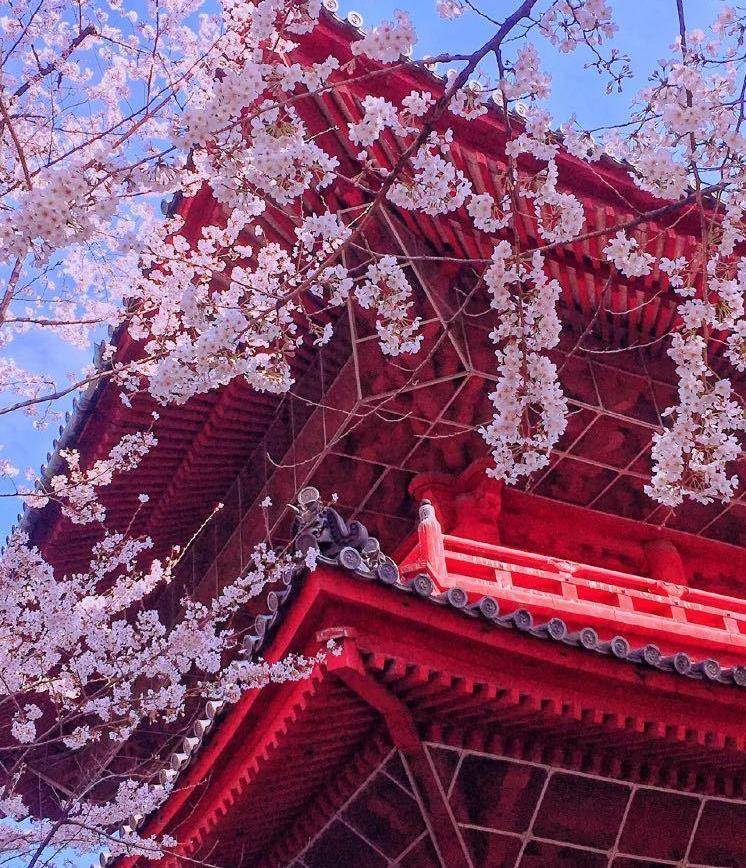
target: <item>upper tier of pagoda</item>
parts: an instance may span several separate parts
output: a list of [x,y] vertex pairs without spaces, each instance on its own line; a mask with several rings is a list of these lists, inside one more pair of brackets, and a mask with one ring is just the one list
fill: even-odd
[[[408,270],[425,336],[420,353],[391,361],[381,353],[370,313],[353,306],[338,312],[334,337],[325,347],[302,346],[292,362],[295,385],[288,396],[255,393],[241,379],[180,406],[157,407],[143,394],[124,407],[116,387],[104,381],[88,395],[61,436],[46,472],[55,473],[60,447],[76,445],[86,463],[104,455],[121,434],[143,428],[156,408],[158,445],[137,470],[118,479],[103,493],[111,527],[122,528],[135,516],[131,531],[152,535],[159,553],[190,538],[219,500],[226,506],[195,543],[181,579],[195,589],[208,576],[219,581],[240,571],[252,544],[266,532],[262,501],[270,496],[269,527],[277,543],[289,540],[291,516],[284,506],[305,483],[339,493],[342,507],[361,518],[392,551],[410,534],[416,506],[407,489],[418,474],[436,471],[457,474],[485,457],[488,451],[476,428],[490,418],[489,394],[496,366],[488,334],[494,324],[484,289],[473,292],[481,261],[491,253],[490,239],[475,233],[458,213],[433,218],[384,204],[366,228],[366,243],[375,250],[410,257]],[[651,501],[641,490],[649,475],[651,436],[662,425],[661,412],[674,401],[673,370],[665,351],[676,308],[665,277],[657,269],[642,279],[611,278],[600,234],[553,248],[548,254],[549,272],[560,282],[563,331],[559,347],[551,353],[570,403],[570,423],[548,466],[504,498],[509,508],[552,501],[588,510],[604,528],[610,515],[638,522],[644,542],[660,534],[695,552],[691,534],[705,541],[743,542],[746,516],[742,489],[734,503],[688,504],[673,513]],[[624,166],[607,158],[590,166],[564,153],[559,160],[560,184],[583,202],[588,228],[600,230],[656,206],[661,213],[635,230],[653,253],[674,258],[687,253],[695,242],[696,227],[686,214],[673,225],[665,206],[634,186]],[[357,150],[346,137],[347,123],[360,117],[363,92],[401,97],[414,88],[442,92],[444,80],[411,63],[360,84],[346,82],[297,103],[310,132],[339,158],[343,173],[354,178]],[[454,129],[453,159],[478,191],[493,190],[503,168],[504,123],[496,109],[470,122],[449,116],[442,121]],[[80,566],[96,531],[78,528],[72,537],[67,523],[52,506],[29,514],[24,525],[61,570]],[[738,550],[711,542],[704,561],[688,560],[686,581],[714,591],[739,588]],[[331,53],[347,63],[355,28],[325,13],[320,25],[299,49],[307,61],[319,61]],[[209,190],[179,203],[187,239],[223,216]],[[365,201],[368,193],[342,180],[325,193],[325,204],[341,211]],[[262,221],[267,238],[289,243],[295,229],[289,216],[270,210]],[[401,153],[401,142],[387,133],[374,148],[381,166],[392,167]],[[549,555],[559,546],[547,511],[548,532],[524,542]],[[114,336],[118,359],[132,358],[140,350],[125,332]],[[609,567],[607,552],[598,544],[578,560]],[[524,214],[519,228],[528,247],[538,238],[535,222]],[[646,574],[646,561],[638,552],[629,568]],[[138,502],[141,491],[149,494],[148,504]]]

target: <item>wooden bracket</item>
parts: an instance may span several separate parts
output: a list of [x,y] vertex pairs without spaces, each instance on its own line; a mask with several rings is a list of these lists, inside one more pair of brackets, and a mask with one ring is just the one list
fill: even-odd
[[364,701],[379,713],[383,719],[393,743],[400,751],[412,785],[418,797],[425,821],[429,829],[444,868],[473,868],[466,846],[430,759],[420,737],[414,720],[408,707],[367,672],[358,651],[354,640],[346,640],[341,654],[328,660],[328,671],[339,679]]

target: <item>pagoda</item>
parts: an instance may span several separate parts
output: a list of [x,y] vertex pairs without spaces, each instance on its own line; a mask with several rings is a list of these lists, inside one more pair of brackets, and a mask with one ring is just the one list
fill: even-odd
[[[286,396],[254,392],[242,381],[158,411],[157,446],[136,471],[114,481],[104,496],[109,523],[153,537],[159,555],[194,535],[219,500],[225,507],[200,532],[158,608],[174,618],[184,591],[206,600],[245,568],[253,546],[269,535],[274,545],[317,551],[316,569],[300,568],[257,600],[248,620],[247,656],[272,661],[333,647],[308,679],[248,692],[235,704],[195,708],[193,735],[158,753],[155,733],[137,733],[115,767],[137,762],[170,787],[170,796],[153,816],[132,818],[143,834],[173,836],[177,848],[159,864],[315,868],[532,866],[745,866],[746,858],[746,579],[743,554],[746,505],[742,489],[732,503],[692,504],[671,511],[646,497],[651,441],[676,393],[666,337],[675,322],[675,300],[657,269],[642,279],[611,278],[601,235],[555,247],[547,253],[549,271],[561,283],[562,340],[552,355],[570,404],[569,424],[547,467],[514,488],[488,478],[489,453],[477,429],[491,418],[490,390],[495,376],[489,302],[477,270],[492,248],[457,212],[435,218],[386,205],[367,223],[366,244],[405,258],[425,338],[418,354],[390,359],[382,354],[371,313],[351,304],[338,313],[329,344],[300,347],[293,360],[294,387]],[[144,394],[125,407],[106,380],[89,391],[60,435],[45,472],[54,474],[61,450],[73,443],[87,462],[104,455],[118,438],[145,425],[156,405]],[[601,230],[660,204],[633,184],[624,166],[608,158],[592,166],[563,153],[558,159],[561,185],[582,200],[589,228]],[[497,109],[467,123],[452,116],[453,159],[479,192],[492,191],[503,167],[504,123]],[[344,135],[348,123],[360,118],[363,89],[350,82],[303,101],[303,120],[353,178],[356,149]],[[83,562],[95,531],[75,531],[52,505],[23,517],[32,539],[60,570]],[[637,236],[656,256],[683,257],[697,244],[694,214],[642,223]],[[310,63],[334,54],[345,64],[360,21],[327,13],[301,48]],[[442,93],[443,81],[420,66],[404,65],[365,86],[396,101],[415,89]],[[177,204],[189,238],[218,217],[219,207],[207,189]],[[324,196],[340,212],[365,202],[368,193],[342,182]],[[395,137],[386,135],[374,147],[381,166],[392,167],[402,151]],[[290,242],[294,224],[275,213],[265,217],[268,237]],[[139,348],[124,332],[113,337],[120,360],[135,358]],[[528,249],[538,244],[536,222],[522,214],[520,229]],[[69,774],[63,757],[48,757],[49,779]],[[116,864],[141,868],[147,861],[129,856]]]

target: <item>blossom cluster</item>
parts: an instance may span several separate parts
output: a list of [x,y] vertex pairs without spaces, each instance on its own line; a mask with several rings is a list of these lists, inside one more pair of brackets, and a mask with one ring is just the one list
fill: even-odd
[[551,450],[566,428],[567,404],[558,380],[556,366],[544,353],[559,341],[560,325],[556,307],[560,292],[559,282],[546,278],[544,258],[536,251],[528,263],[505,240],[495,245],[491,264],[483,276],[491,295],[491,305],[498,315],[498,324],[489,337],[496,344],[497,384],[490,396],[494,409],[494,418],[481,432],[491,450],[494,466],[487,471],[491,476],[513,483],[547,465]]
[[557,45],[562,52],[572,52],[580,44],[600,45],[614,35],[617,29],[613,21],[612,9],[607,0],[559,0],[548,8],[540,18],[540,27],[553,44]]
[[472,188],[470,183],[463,173],[445,156],[449,150],[450,140],[449,136],[439,137],[436,133],[432,133],[425,144],[420,147],[412,159],[412,175],[396,182],[389,191],[388,198],[399,207],[415,211],[421,211],[432,216],[456,210],[464,204]]
[[38,508],[51,496],[61,504],[62,513],[75,524],[84,524],[104,521],[106,513],[97,491],[111,484],[115,474],[131,471],[138,467],[144,456],[158,443],[153,433],[137,433],[125,435],[111,448],[106,458],[97,460],[86,470],[81,469],[79,452],[74,449],[61,449],[60,456],[68,465],[67,473],[58,473],[49,480],[49,492],[37,491],[27,495],[27,501]]
[[458,0],[436,0],[436,9],[440,17],[441,17],[447,20],[453,20],[462,16],[465,10],[465,6]]
[[[688,498],[703,503],[732,498],[740,481],[729,469],[742,455],[746,416],[729,377],[714,359],[715,347],[723,345],[725,358],[737,372],[744,370],[744,304],[746,285],[743,260],[737,255],[745,237],[743,229],[745,140],[740,136],[733,61],[741,39],[735,12],[725,9],[708,35],[697,29],[676,42],[676,56],[662,59],[651,84],[640,92],[634,137],[610,136],[606,147],[615,157],[627,160],[632,178],[639,188],[669,202],[692,198],[702,227],[693,250],[673,258],[654,254],[621,228],[606,244],[604,254],[622,275],[631,279],[663,273],[677,302],[677,323],[668,352],[674,363],[678,384],[678,401],[663,411],[664,429],[653,436],[653,476],[645,492],[660,502],[674,508]],[[708,183],[717,189],[717,202],[704,191]]]
[[[108,534],[94,547],[92,561],[86,574],[57,574],[21,531],[14,532],[0,558],[0,663],[3,673],[0,702],[15,708],[9,731],[19,748],[16,776],[25,774],[23,746],[59,739],[69,751],[82,751],[102,741],[106,750],[123,744],[143,721],[173,722],[182,715],[188,698],[234,703],[245,689],[304,677],[326,656],[323,650],[311,657],[292,655],[274,664],[237,658],[229,667],[223,663],[226,652],[240,648],[240,634],[233,626],[233,618],[253,597],[300,565],[295,557],[279,556],[264,546],[256,547],[242,573],[207,605],[187,597],[181,601],[182,616],[173,624],[165,624],[157,610],[142,602],[171,581],[175,562],[152,561],[146,572],[139,567],[140,558],[153,546],[150,540]],[[131,815],[151,813],[170,792],[175,775],[160,783],[145,783],[123,777],[113,798],[80,798],[72,807],[71,845],[98,849],[114,827],[126,822]],[[141,839],[131,827],[117,852],[159,853],[168,840]],[[19,794],[4,791],[0,800],[5,814],[23,820],[29,811]],[[85,818],[87,833],[82,839],[74,834],[76,818]],[[13,841],[33,848],[45,828],[37,828],[27,841]],[[6,746],[6,767],[14,758]],[[15,698],[26,696],[31,700],[18,703]]]
[[399,60],[403,56],[409,55],[416,41],[416,36],[410,17],[404,12],[397,9],[394,22],[385,21],[369,30],[361,39],[353,43],[352,50],[355,55],[364,55],[369,58],[386,63],[392,63]]
[[374,308],[377,312],[376,327],[383,354],[395,356],[405,353],[415,353],[419,351],[423,337],[419,331],[421,322],[419,317],[412,318],[410,311],[413,304],[412,291],[403,269],[393,256],[385,255],[369,266],[366,272],[365,279],[356,289],[356,295],[361,306],[367,309]]
[[669,408],[663,415],[672,421],[663,432],[654,434],[652,453],[654,472],[645,492],[663,504],[674,507],[680,504],[685,496],[701,503],[709,503],[714,499],[730,499],[738,486],[738,477],[727,473],[728,463],[737,460],[742,453],[737,434],[746,431],[746,416],[741,405],[734,397],[729,380],[713,377],[703,364],[706,353],[705,341],[698,335],[674,334],[669,353],[675,362],[679,381],[679,406]]
[[728,500],[734,496],[739,483],[738,477],[728,472],[729,463],[738,460],[743,453],[739,436],[746,432],[746,411],[734,392],[730,378],[716,375],[709,363],[709,335],[715,333],[728,335],[725,354],[737,371],[746,368],[742,338],[746,331],[746,259],[732,259],[733,246],[740,240],[739,233],[732,228],[725,232],[719,250],[707,264],[706,282],[700,290],[690,285],[687,263],[683,257],[661,261],[661,269],[667,273],[674,289],[682,298],[678,308],[681,324],[673,336],[668,353],[674,362],[679,383],[677,404],[664,411],[663,416],[669,423],[665,430],[654,435],[652,453],[654,472],[646,492],[660,502],[675,508],[687,497],[705,504],[715,499]]
[[644,276],[650,273],[654,257],[640,248],[637,240],[633,237],[629,237],[624,230],[619,230],[615,236],[606,246],[603,252],[611,263],[624,275],[628,277],[637,277]]

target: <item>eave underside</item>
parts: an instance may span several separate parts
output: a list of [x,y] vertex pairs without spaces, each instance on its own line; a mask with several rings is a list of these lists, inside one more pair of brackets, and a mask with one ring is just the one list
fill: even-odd
[[[244,715],[241,727],[229,716],[221,724],[234,732],[209,771],[198,769],[200,785],[191,791],[188,777],[182,784],[188,797],[168,824],[190,858],[208,858],[214,865],[292,865],[312,867],[344,863],[345,854],[375,853],[365,865],[559,865],[576,856],[594,864],[626,865],[621,854],[653,857],[645,848],[659,846],[646,832],[639,813],[659,811],[674,817],[662,838],[667,849],[663,864],[736,865],[742,840],[713,830],[713,816],[722,831],[746,816],[746,758],[742,692],[638,669],[514,634],[490,631],[430,604],[345,580],[337,574],[333,585],[313,574],[292,609],[296,619],[277,633],[277,652],[286,647],[291,629],[309,648],[335,635],[342,648],[309,681],[271,689],[250,712],[252,701],[230,713]],[[600,798],[609,808],[589,821],[588,810]],[[401,811],[390,811],[397,798],[404,804]],[[721,840],[722,858],[712,856]],[[343,861],[327,861],[335,851]],[[504,852],[505,861],[488,861]]]
[[[466,864],[475,868],[554,868],[576,866],[587,868],[632,868],[741,865],[746,856],[741,836],[728,834],[746,820],[746,805],[740,800],[707,797],[670,788],[623,782],[592,772],[566,771],[539,759],[520,759],[504,752],[498,743],[480,750],[468,745],[427,742],[424,748],[446,805]],[[338,786],[341,802],[290,862],[279,856],[263,861],[263,865],[291,865],[295,868],[327,868],[338,865],[413,868],[439,868],[449,864],[431,830],[432,817],[402,753],[392,747],[369,772],[363,755],[357,759],[357,781],[344,781],[352,792],[342,801],[343,783]],[[295,843],[299,834],[295,830],[290,837]]]

